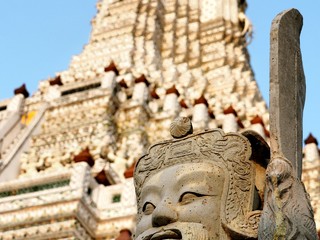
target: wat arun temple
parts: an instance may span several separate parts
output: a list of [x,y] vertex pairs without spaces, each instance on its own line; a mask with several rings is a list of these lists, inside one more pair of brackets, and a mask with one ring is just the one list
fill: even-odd
[[[195,131],[211,128],[221,128],[225,132],[257,131],[268,143],[269,139],[269,114],[267,106],[259,90],[251,68],[247,49],[252,29],[251,24],[245,14],[247,4],[245,0],[204,0],[200,1],[186,0],[101,0],[97,2],[97,15],[91,20],[92,27],[90,39],[80,54],[71,57],[69,68],[48,79],[39,82],[37,91],[30,96],[25,85],[15,88],[13,98],[0,100],[0,240],[23,239],[131,239],[135,230],[136,202],[132,176],[136,161],[145,153],[149,146],[157,141],[170,138],[169,125],[177,116],[190,117]],[[315,215],[318,232],[320,228],[320,158],[317,140],[311,135],[305,141],[303,153],[303,181],[310,196]]]

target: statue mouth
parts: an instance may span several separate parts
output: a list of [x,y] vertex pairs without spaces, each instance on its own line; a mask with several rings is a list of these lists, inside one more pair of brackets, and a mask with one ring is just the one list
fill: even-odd
[[150,240],[163,240],[178,239],[182,239],[182,236],[180,231],[175,229],[171,229],[173,230],[166,230],[154,233],[150,238]]
[[201,240],[205,240],[210,239],[209,234],[205,227],[201,224],[197,223],[186,222],[180,223],[175,222],[177,223],[172,223],[166,226],[158,228],[151,228],[138,235],[135,239],[138,240],[170,240],[175,239],[182,240],[194,240],[198,239]]

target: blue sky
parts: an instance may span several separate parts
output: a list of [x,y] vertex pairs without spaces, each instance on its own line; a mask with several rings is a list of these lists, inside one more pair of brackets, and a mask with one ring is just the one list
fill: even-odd
[[[90,22],[96,12],[95,5],[97,0],[11,0],[9,1],[0,1],[0,99],[12,97],[14,89],[25,82],[30,93],[35,92],[39,81],[55,75],[54,73],[67,69],[72,56],[80,53],[83,47],[88,41],[91,29]],[[317,120],[320,116],[319,110],[320,96],[320,64],[318,60],[320,53],[320,30],[318,25],[320,21],[320,1],[280,0],[261,1],[257,0],[247,0],[249,5],[247,14],[254,26],[254,37],[252,42],[249,46],[249,52],[251,56],[251,63],[260,89],[265,100],[269,102],[269,33],[272,20],[280,11],[294,7],[298,9],[304,17],[304,24],[301,36],[301,44],[304,68],[307,84],[307,95],[304,116],[304,139],[311,131],[315,137],[320,138],[320,125]]]
[[320,117],[320,109],[319,105],[320,101],[320,63],[318,59],[320,55],[320,30],[319,26],[320,22],[320,17],[319,13],[320,5],[320,1],[282,0],[272,0],[266,1],[248,0],[249,7],[247,13],[254,26],[254,37],[252,42],[249,46],[249,51],[251,58],[251,64],[255,74],[256,79],[266,102],[269,102],[269,36],[272,19],[280,12],[287,9],[294,8],[298,9],[303,16],[304,23],[300,38],[305,77],[306,77],[307,92],[304,113],[304,122],[303,126],[304,134],[304,139],[311,133],[320,140],[320,124],[317,122]]

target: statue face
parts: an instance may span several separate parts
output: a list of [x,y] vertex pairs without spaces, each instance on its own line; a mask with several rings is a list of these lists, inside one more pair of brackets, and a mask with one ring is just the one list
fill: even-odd
[[187,163],[171,166],[162,170],[149,178],[143,186],[141,194],[141,204],[143,213],[140,221],[137,226],[136,233],[136,240],[143,240],[180,239],[221,239],[222,230],[220,216],[221,198],[225,180],[224,171],[218,166],[213,163],[201,162],[203,163]]

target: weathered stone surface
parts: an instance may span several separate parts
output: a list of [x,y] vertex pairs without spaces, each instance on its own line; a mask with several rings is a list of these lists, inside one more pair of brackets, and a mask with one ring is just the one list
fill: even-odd
[[263,212],[259,226],[259,239],[267,240],[278,239],[317,239],[317,235],[313,212],[308,195],[301,180],[302,150],[302,118],[305,95],[305,81],[303,72],[299,42],[299,37],[302,26],[302,17],[298,11],[294,9],[290,9],[279,14],[273,21],[271,31],[271,50],[270,57],[271,61],[270,84],[270,125],[271,161],[267,168],[266,175],[266,188]]
[[[233,133],[224,134],[221,130],[216,129],[188,135],[183,138],[164,141],[153,145],[149,148],[148,153],[139,160],[136,166],[134,176],[138,209],[137,226],[135,239],[139,240],[152,238],[159,239],[223,239],[256,238],[261,209],[260,201],[264,191],[264,187],[259,176],[263,176],[267,161],[261,154],[253,152],[257,150],[264,152],[263,147],[267,145],[262,138],[249,132],[244,135]],[[175,125],[183,123],[182,121],[176,121]],[[252,144],[257,148],[251,149]]]
[[301,179],[302,143],[302,119],[306,88],[300,49],[300,34],[303,22],[301,14],[295,9],[291,9],[281,13],[273,20],[270,35],[270,131],[271,137],[270,142],[273,156],[280,155],[290,160],[297,175]]

